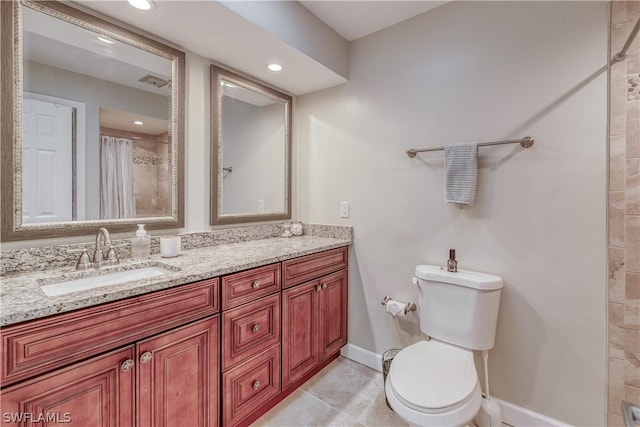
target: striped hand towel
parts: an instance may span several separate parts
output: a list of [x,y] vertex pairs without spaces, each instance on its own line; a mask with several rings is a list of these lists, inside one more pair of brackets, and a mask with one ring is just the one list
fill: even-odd
[[456,203],[469,205],[473,205],[476,191],[477,175],[477,168],[478,164],[477,157],[478,143],[465,143],[463,144],[453,144],[445,146],[444,187],[444,198],[447,203]]

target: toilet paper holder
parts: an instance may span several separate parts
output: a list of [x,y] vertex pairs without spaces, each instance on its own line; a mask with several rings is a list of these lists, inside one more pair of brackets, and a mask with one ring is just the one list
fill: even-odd
[[[411,302],[407,302],[404,308],[404,313],[405,315],[409,313],[409,312],[416,311],[417,308],[415,303]],[[389,296],[384,296],[383,301],[382,299],[381,305],[387,305],[387,304],[392,298]]]

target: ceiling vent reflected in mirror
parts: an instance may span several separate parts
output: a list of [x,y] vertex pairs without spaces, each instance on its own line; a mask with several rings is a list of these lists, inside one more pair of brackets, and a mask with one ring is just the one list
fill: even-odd
[[159,77],[148,74],[140,79],[138,80],[141,82],[146,83],[159,88],[169,85],[171,83],[167,80],[163,79]]

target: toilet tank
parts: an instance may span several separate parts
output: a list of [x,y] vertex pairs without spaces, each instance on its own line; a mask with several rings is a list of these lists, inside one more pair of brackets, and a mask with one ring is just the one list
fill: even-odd
[[420,325],[423,332],[432,338],[472,350],[488,350],[494,347],[500,297],[503,281],[499,276],[462,270],[455,273],[447,271],[438,266],[420,265],[416,267],[415,274],[418,280],[420,312]]

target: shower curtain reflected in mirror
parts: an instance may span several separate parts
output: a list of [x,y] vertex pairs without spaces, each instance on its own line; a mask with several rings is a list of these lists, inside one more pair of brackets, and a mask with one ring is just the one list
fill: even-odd
[[136,218],[133,179],[133,147],[132,140],[108,136],[101,136],[101,193],[100,197],[101,203],[101,219]]

